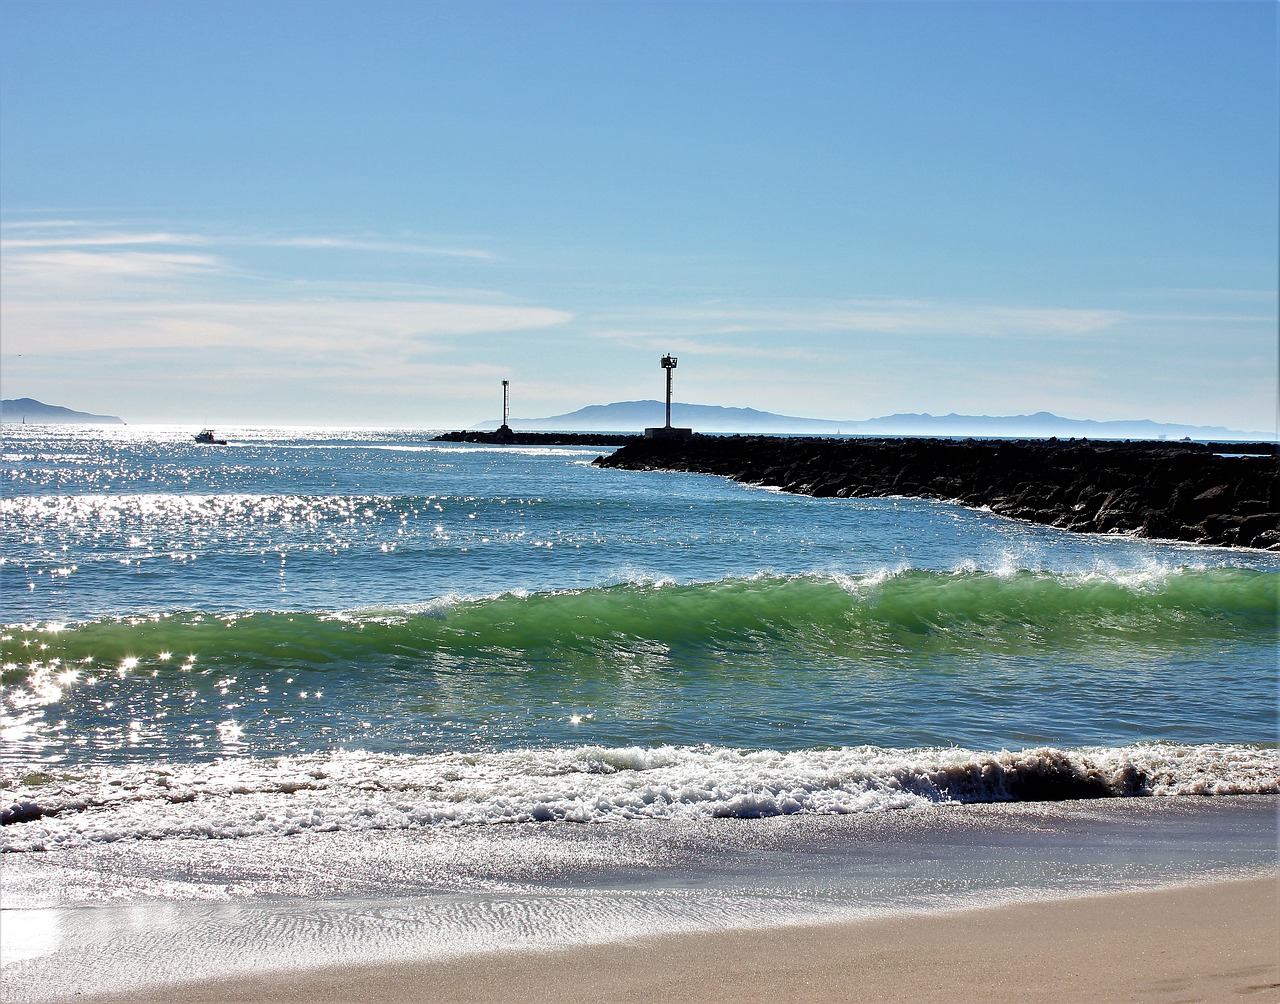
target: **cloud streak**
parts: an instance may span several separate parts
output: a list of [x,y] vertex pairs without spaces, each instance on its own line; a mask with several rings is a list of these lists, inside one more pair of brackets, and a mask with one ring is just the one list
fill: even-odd
[[390,239],[365,235],[334,235],[330,234],[289,236],[230,234],[216,235],[159,231],[130,231],[123,229],[107,229],[73,221],[22,221],[4,223],[0,231],[0,248],[6,252],[49,249],[130,247],[154,245],[201,247],[210,246],[277,249],[346,251],[458,258],[480,261],[497,259],[491,251],[475,248],[446,246],[409,239]]
[[91,300],[63,303],[7,301],[0,305],[7,352],[39,354],[70,353],[111,349],[246,348],[307,353],[359,353],[373,351],[398,354],[429,340],[544,328],[571,321],[570,313],[545,307],[401,300],[232,302],[123,302]]
[[13,250],[78,247],[102,247],[160,245],[194,245],[206,243],[203,238],[190,235],[181,235],[162,232],[146,233],[107,233],[72,236],[24,237],[15,238],[7,237],[0,239],[0,249]]
[[293,237],[244,242],[269,247],[327,250],[349,250],[399,254],[466,258],[476,260],[494,260],[496,256],[489,252],[477,249],[455,248],[399,242],[340,237]]
[[675,332],[686,338],[729,337],[737,339],[781,334],[939,336],[1002,338],[1051,337],[1088,337],[1108,332],[1132,317],[1120,310],[1017,306],[939,301],[868,298],[831,303],[809,303],[767,308],[723,306],[699,307],[629,316],[601,318],[607,338],[620,329],[635,335],[648,329],[654,338],[670,340]]
[[68,292],[91,295],[106,282],[185,278],[216,275],[226,271],[224,263],[215,256],[185,252],[168,252],[116,251],[108,253],[67,250],[47,250],[6,256],[2,267],[6,285],[16,297],[37,297],[43,292],[55,291],[64,296]]

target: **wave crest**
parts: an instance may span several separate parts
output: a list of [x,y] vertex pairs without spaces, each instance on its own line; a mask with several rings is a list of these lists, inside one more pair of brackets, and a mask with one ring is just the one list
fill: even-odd
[[160,653],[197,653],[202,663],[230,661],[240,666],[334,668],[376,664],[421,665],[499,662],[526,670],[617,667],[623,657],[670,656],[718,660],[759,652],[787,660],[935,651],[1000,652],[1024,648],[1057,649],[1122,642],[1196,646],[1227,638],[1274,638],[1280,606],[1280,574],[1232,567],[1120,573],[1077,573],[902,570],[853,576],[757,576],[698,583],[634,582],[586,589],[475,598],[445,598],[415,607],[330,614],[302,613],[178,614],[67,625],[15,625],[6,630],[2,644],[7,676],[18,681],[40,670],[146,664],[158,669]]

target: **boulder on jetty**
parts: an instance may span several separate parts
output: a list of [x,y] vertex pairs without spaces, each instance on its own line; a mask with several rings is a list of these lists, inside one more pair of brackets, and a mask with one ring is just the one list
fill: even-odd
[[712,474],[816,497],[912,497],[950,501],[1007,516],[1081,532],[1118,533],[1215,545],[1280,550],[1280,473],[1274,444],[1217,444],[1067,440],[824,439],[751,436],[696,436],[686,441],[636,440],[596,462],[598,466],[634,470],[665,470]]

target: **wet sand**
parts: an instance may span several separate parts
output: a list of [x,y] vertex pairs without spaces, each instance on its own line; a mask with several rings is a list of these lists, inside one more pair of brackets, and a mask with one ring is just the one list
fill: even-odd
[[449,960],[266,973],[105,997],[76,996],[75,1001],[192,1002],[522,1002],[533,999],[561,1002],[644,1001],[652,1002],[795,1001],[1280,1001],[1280,880],[1273,877],[1081,898],[827,925],[685,934],[551,951],[483,954]]

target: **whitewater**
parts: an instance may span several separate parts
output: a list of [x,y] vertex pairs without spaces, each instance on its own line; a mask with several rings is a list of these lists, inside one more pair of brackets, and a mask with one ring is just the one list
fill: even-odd
[[430,957],[503,947],[579,943],[633,933],[794,922],[1264,874],[1274,871],[1279,767],[1276,672],[1280,558],[1269,553],[1057,531],[943,503],[906,499],[811,499],[696,475],[597,469],[595,448],[446,445],[417,430],[224,429],[228,447],[199,446],[184,429],[18,427],[4,426],[0,540],[0,831],[6,1000],[296,963],[300,937],[335,961]]

